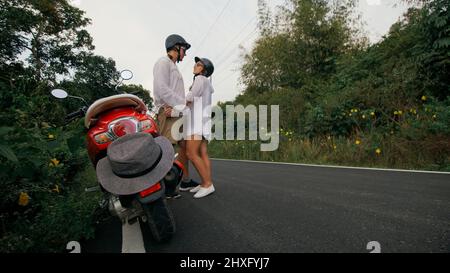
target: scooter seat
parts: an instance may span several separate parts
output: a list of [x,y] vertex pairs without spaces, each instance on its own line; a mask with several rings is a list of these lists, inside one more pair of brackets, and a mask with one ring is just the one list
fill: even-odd
[[134,95],[128,94],[123,94],[119,95],[116,95],[100,99],[94,102],[89,108],[86,113],[85,118],[85,127],[89,129],[92,124],[93,119],[94,119],[100,114],[111,109],[129,106],[138,107],[147,111],[147,108],[143,101],[138,97]]

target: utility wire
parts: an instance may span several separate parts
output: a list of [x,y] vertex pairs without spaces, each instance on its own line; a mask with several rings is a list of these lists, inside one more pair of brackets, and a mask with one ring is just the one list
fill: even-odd
[[[221,59],[217,61],[218,65],[217,64],[216,69],[223,67],[223,64],[230,60],[234,60],[233,59],[229,57],[231,57],[239,47],[234,47],[236,48],[233,48]],[[244,43],[248,40],[253,37],[256,32],[257,34],[257,30],[256,28],[243,39],[239,44],[240,45]]]
[[214,57],[214,60],[217,60],[224,55],[224,54],[229,47],[236,39],[240,37],[240,36],[249,25],[255,20],[257,16],[255,16],[242,28],[241,28],[240,32],[231,40],[230,41],[223,49],[220,54]]
[[[195,53],[199,51],[199,50],[203,45],[203,44],[208,36],[219,20],[225,11],[228,7],[232,0],[228,0],[228,1],[223,8],[220,13],[216,18],[216,19],[212,25],[210,27],[199,44],[199,45],[196,49]],[[184,68],[183,66],[183,71],[185,70],[187,63]]]

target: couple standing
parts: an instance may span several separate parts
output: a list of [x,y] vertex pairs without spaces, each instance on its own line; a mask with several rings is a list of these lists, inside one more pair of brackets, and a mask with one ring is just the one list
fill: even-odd
[[[154,96],[160,133],[163,136],[169,139],[173,145],[179,144],[179,159],[185,167],[185,171],[180,186],[180,191],[188,191],[195,193],[194,198],[201,198],[212,194],[215,190],[211,176],[211,166],[207,150],[207,146],[208,142],[211,138],[211,98],[214,90],[208,78],[214,73],[214,67],[211,61],[205,58],[195,58],[194,75],[194,81],[187,94],[185,94],[184,82],[181,74],[176,64],[182,61],[186,55],[186,52],[191,46],[184,38],[179,35],[174,34],[167,37],[165,45],[166,47],[167,55],[159,59],[155,65],[153,70],[154,80]],[[175,140],[172,134],[172,128],[179,119],[186,113],[189,113],[190,121],[187,128],[183,128],[185,139],[179,141]],[[202,181],[200,185],[189,177],[189,166],[188,161],[191,161],[199,174]],[[202,117],[199,119],[194,117],[194,108],[202,110]],[[180,197],[179,193],[174,193],[167,196],[169,198],[176,198]]]

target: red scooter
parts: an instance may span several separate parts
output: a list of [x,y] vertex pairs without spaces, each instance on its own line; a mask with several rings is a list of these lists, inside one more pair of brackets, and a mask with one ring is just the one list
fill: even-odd
[[[157,125],[154,120],[148,113],[148,108],[141,99],[132,94],[121,94],[99,99],[89,106],[83,98],[69,95],[65,90],[55,89],[50,93],[55,97],[60,99],[71,98],[82,100],[85,105],[78,110],[66,116],[67,123],[84,116],[84,124],[87,130],[87,147],[89,157],[95,168],[98,161],[106,156],[108,146],[117,139],[125,135],[140,132],[145,132],[157,137],[159,136]],[[184,167],[179,161],[174,160],[173,167],[162,181],[154,181],[154,185],[140,193],[126,196],[108,192],[100,186],[99,187],[105,194],[104,204],[107,205],[111,214],[118,217],[124,223],[135,223],[138,219],[147,224],[156,242],[169,240],[176,231],[174,218],[165,198],[165,194],[174,191],[181,181]],[[121,80],[116,86],[115,90],[124,80],[132,79],[132,72],[124,69],[121,73]]]

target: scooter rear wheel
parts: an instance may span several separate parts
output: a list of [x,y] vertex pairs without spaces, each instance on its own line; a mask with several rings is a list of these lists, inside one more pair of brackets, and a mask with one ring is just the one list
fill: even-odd
[[170,240],[173,236],[176,230],[175,220],[172,212],[168,206],[166,199],[162,197],[157,200],[149,204],[142,205],[147,219],[147,223],[153,237],[156,242],[165,242]]

